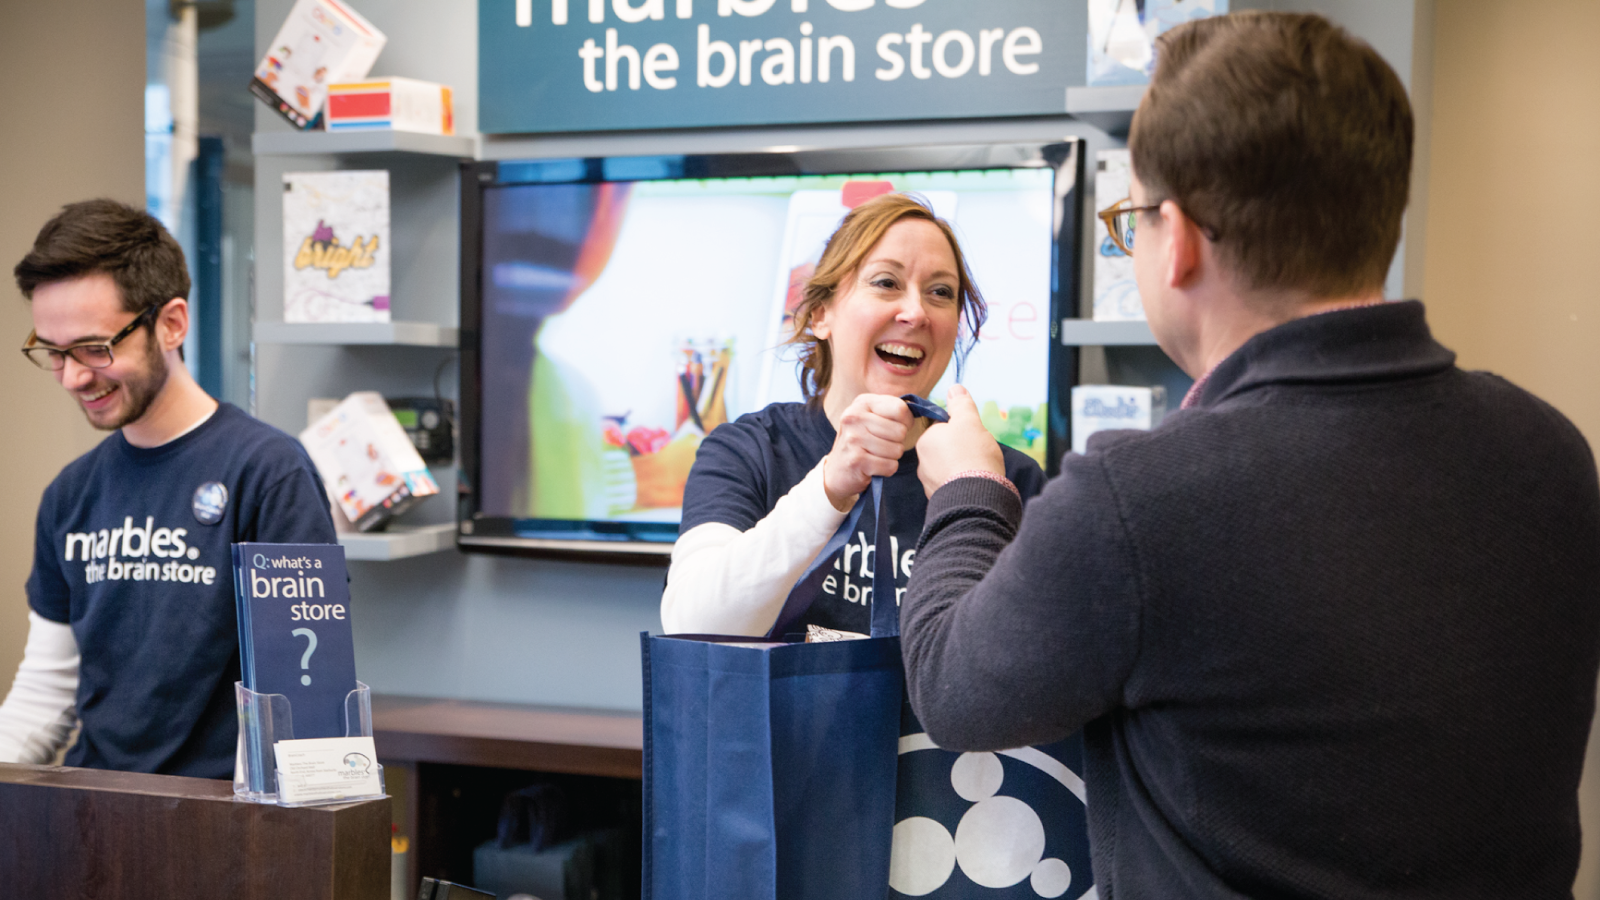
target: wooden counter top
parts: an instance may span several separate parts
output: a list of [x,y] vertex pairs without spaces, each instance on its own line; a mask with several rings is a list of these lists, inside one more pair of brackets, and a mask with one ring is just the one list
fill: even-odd
[[253,900],[288,897],[306,900],[381,900],[390,896],[390,803],[388,798],[293,809],[235,801],[231,782],[225,781],[47,766],[0,764],[0,867],[6,896],[33,898],[99,898],[103,900],[148,900],[196,897],[223,897]]

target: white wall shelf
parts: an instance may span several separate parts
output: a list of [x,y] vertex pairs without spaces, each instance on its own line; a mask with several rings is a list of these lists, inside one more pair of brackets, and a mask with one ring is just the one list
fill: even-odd
[[391,525],[389,530],[375,533],[340,533],[339,542],[345,549],[347,559],[357,561],[389,561],[455,549],[456,543],[456,525],[452,522],[432,525],[414,526]]
[[1066,112],[1071,115],[1116,137],[1125,137],[1129,130],[1134,111],[1138,106],[1146,89],[1143,85],[1129,86],[1089,87],[1067,87],[1066,92]]
[[374,129],[331,132],[320,131],[298,132],[256,132],[252,138],[252,152],[257,155],[317,155],[397,152],[465,158],[475,158],[477,154],[477,140],[475,136],[457,135],[437,135],[400,131]]
[[1146,321],[1099,321],[1069,318],[1062,320],[1060,330],[1061,343],[1065,346],[1113,346],[1156,345],[1156,341]]
[[433,347],[457,347],[459,340],[458,327],[424,322],[400,322],[383,323],[306,323],[256,322],[253,329],[253,339],[258,343],[313,345],[389,345]]

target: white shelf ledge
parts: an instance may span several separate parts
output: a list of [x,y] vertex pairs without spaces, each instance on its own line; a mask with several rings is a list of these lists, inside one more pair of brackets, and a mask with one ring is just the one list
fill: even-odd
[[361,561],[389,561],[455,549],[457,526],[453,523],[409,527],[392,525],[389,531],[373,533],[344,533],[339,535],[339,542],[345,549],[347,559]]
[[1133,114],[1142,99],[1146,87],[1142,85],[1128,86],[1090,87],[1067,87],[1066,92],[1066,112],[1114,136],[1125,137],[1128,132]]
[[287,132],[259,132],[252,135],[252,151],[257,155],[304,155],[398,152],[472,159],[477,156],[477,142],[474,136],[452,135],[438,135],[382,129],[375,130]]
[[1098,321],[1083,319],[1063,319],[1060,326],[1061,343],[1066,346],[1156,345],[1156,341],[1146,321]]
[[459,328],[434,323],[401,321],[384,323],[306,323],[256,322],[253,329],[253,340],[258,343],[330,345],[396,345],[438,347],[456,347],[459,342]]

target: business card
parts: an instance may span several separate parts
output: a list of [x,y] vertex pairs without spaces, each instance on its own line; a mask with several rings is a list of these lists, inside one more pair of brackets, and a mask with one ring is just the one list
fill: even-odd
[[384,792],[372,737],[363,737],[321,738],[279,741],[274,746],[278,780],[278,801],[282,805],[381,796]]

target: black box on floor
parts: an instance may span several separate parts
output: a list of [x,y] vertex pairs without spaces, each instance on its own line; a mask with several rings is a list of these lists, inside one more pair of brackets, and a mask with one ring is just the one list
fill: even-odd
[[424,877],[421,881],[417,900],[490,900],[496,895],[470,887]]
[[515,894],[528,894],[543,900],[591,900],[595,873],[595,847],[592,839],[586,835],[537,851],[527,844],[502,849],[494,839],[477,846],[473,855],[473,881],[480,889],[493,891],[500,900],[505,900]]

